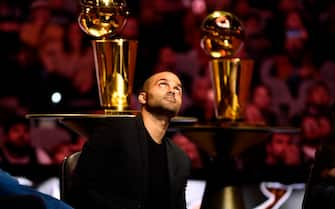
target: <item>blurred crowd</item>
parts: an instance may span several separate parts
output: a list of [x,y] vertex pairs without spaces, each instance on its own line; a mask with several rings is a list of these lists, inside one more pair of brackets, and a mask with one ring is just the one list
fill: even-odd
[[[131,13],[124,28],[118,35],[139,41],[134,88],[134,93],[138,91],[142,82],[151,73],[167,69],[175,72],[180,76],[184,85],[183,105],[179,115],[197,117],[200,122],[210,122],[215,120],[213,96],[213,91],[208,64],[209,58],[200,47],[202,20],[214,10],[224,10],[232,13],[240,19],[245,27],[246,39],[240,55],[243,58],[251,58],[255,61],[249,102],[245,111],[246,122],[256,125],[291,126],[301,128],[302,132],[298,137],[288,134],[273,134],[265,144],[250,153],[259,153],[242,156],[237,167],[247,170],[255,165],[264,174],[269,167],[277,165],[296,168],[306,174],[306,169],[313,160],[315,151],[321,142],[330,138],[333,130],[333,119],[331,115],[335,98],[335,58],[332,50],[335,46],[335,2],[329,0],[156,0],[126,0]],[[2,46],[0,50],[0,121],[2,129],[1,139],[0,166],[15,175],[26,175],[18,165],[24,164],[33,167],[37,164],[59,165],[64,157],[81,149],[83,139],[65,128],[56,124],[48,125],[34,124],[33,130],[30,124],[18,118],[28,113],[48,113],[89,111],[99,109],[99,100],[94,68],[94,58],[89,36],[81,30],[77,21],[81,9],[79,0],[1,0],[0,5],[0,38]],[[187,152],[194,163],[194,169],[204,168],[210,160],[186,137],[179,133],[171,137]],[[50,142],[55,134],[49,137],[42,135],[42,143],[36,143],[36,137],[45,126],[55,131],[65,133],[63,141]],[[52,176],[59,174],[51,169]],[[268,172],[271,176],[279,172]],[[27,174],[29,178],[35,176]],[[17,124],[12,121],[16,118]]]

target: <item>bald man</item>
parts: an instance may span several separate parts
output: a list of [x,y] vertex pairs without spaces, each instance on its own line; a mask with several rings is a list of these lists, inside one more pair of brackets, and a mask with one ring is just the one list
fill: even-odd
[[177,115],[182,103],[182,85],[180,79],[173,73],[164,71],[153,75],[146,80],[138,96],[138,100],[141,105],[141,112],[134,118],[112,118],[101,123],[90,137],[83,149],[76,168],[74,182],[69,203],[77,209],[87,208],[104,209],[186,209],[185,194],[185,189],[191,163],[187,155],[167,138],[165,136],[171,118]]

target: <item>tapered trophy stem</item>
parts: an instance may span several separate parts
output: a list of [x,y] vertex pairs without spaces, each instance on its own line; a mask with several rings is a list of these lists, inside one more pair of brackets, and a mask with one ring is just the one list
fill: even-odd
[[244,111],[248,100],[251,81],[253,70],[253,60],[249,59],[231,58],[223,58],[219,59],[212,59],[210,62],[210,68],[212,76],[212,82],[214,89],[215,97],[215,108],[216,118],[220,120],[239,121],[244,120]]
[[133,40],[119,39],[113,39],[109,40],[96,40],[92,41],[95,61],[97,81],[98,85],[100,104],[105,111],[105,113],[113,113],[114,111],[121,112],[129,110],[131,97],[132,93],[135,69],[137,46],[137,41]]

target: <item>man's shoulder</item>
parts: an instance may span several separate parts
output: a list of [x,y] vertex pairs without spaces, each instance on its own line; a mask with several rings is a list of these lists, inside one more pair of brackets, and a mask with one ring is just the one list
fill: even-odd
[[185,152],[179,147],[174,143],[172,142],[170,138],[166,137],[165,140],[167,143],[166,142],[168,149],[169,150],[173,152],[173,153],[177,155],[177,157],[184,160],[189,161],[189,158]]
[[94,124],[94,127],[90,127],[90,132],[88,136],[90,144],[99,144],[108,145],[110,144],[115,145],[115,143],[123,142],[132,139],[138,135],[138,130],[140,130],[142,126],[139,117],[131,117],[125,116],[123,117],[111,117]]

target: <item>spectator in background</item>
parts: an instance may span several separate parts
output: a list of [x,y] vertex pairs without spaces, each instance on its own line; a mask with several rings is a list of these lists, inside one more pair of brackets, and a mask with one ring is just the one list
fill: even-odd
[[[22,47],[19,36],[19,33],[22,22],[22,17],[17,15],[22,15],[20,12],[16,11],[8,1],[2,1],[0,4],[0,39],[2,42],[0,52],[0,58],[1,73],[0,82],[0,109],[2,120],[6,117],[9,112],[13,112],[20,111],[24,109],[20,104],[19,98],[20,90],[20,85],[16,85],[22,83],[23,73],[18,66],[18,53]],[[14,86],[13,83],[17,83]]]
[[251,182],[270,181],[274,181],[290,183],[304,182],[308,176],[309,169],[304,162],[303,155],[300,144],[300,139],[298,134],[274,132],[271,136],[264,144],[256,145],[258,147],[251,147],[251,149],[242,154],[242,159],[244,172],[246,180]]
[[47,1],[41,0],[36,0],[31,4],[30,11],[30,15],[29,20],[23,23],[20,33],[20,37],[23,43],[24,43],[33,48],[37,48],[39,42],[43,31],[45,26],[47,25],[50,20],[52,16],[50,8]]
[[83,136],[77,136],[73,142],[62,142],[58,144],[53,148],[51,152],[51,157],[54,164],[60,165],[66,157],[76,152],[77,152],[81,151],[86,140]]
[[256,61],[257,66],[258,62],[271,52],[271,43],[265,32],[266,23],[264,19],[259,12],[255,11],[252,11],[246,16],[243,22],[245,27],[246,36],[245,47],[244,47],[246,52],[248,56]]
[[93,51],[90,40],[88,38],[80,28],[77,21],[72,21],[65,26],[65,35],[63,40],[64,48],[64,52],[66,64],[61,64],[58,73],[65,78],[71,81],[73,89],[73,93],[69,99],[69,105],[76,109],[82,108],[93,109],[99,105],[94,101],[99,101],[96,93],[97,89],[96,82],[94,60]]
[[246,107],[245,119],[247,123],[259,125],[270,125],[272,126],[277,125],[277,117],[271,106],[272,102],[272,95],[269,89],[264,85],[260,84],[253,89],[252,94],[251,101]]
[[23,117],[19,116],[14,116],[4,123],[4,138],[3,143],[0,150],[0,167],[15,176],[20,176],[25,177],[35,182],[45,180],[41,178],[48,178],[51,173],[47,173],[54,170],[49,170],[45,169],[46,173],[41,172],[44,166],[46,169],[48,165],[51,165],[51,160],[48,154],[42,149],[38,147],[33,147],[31,143],[30,132],[29,120]]
[[[191,81],[190,88],[187,92],[187,89],[185,92],[190,94],[190,99],[191,103],[189,104],[182,110],[181,115],[190,117],[194,117],[201,123],[205,123],[212,122],[216,120],[214,111],[214,107],[213,94],[211,82],[209,75],[204,74],[196,75]],[[198,178],[203,179],[206,175],[207,166],[209,165],[210,158],[204,151],[197,147],[197,146],[192,140],[182,133],[175,133],[172,138],[174,143],[178,145],[187,154],[191,161],[191,178]]]
[[[31,83],[26,87],[31,89],[29,93],[30,98],[30,105],[29,110],[32,112],[41,111],[48,112],[52,110],[60,111],[70,107],[69,102],[71,98],[75,95],[76,89],[71,79],[67,76],[73,72],[73,70],[68,68],[72,67],[72,60],[65,49],[65,25],[55,22],[49,22],[45,28],[45,32],[41,37],[39,42],[37,54],[39,61],[38,69],[39,73],[37,78],[35,78],[34,83]],[[58,100],[53,100],[54,94],[58,95]],[[69,73],[65,70],[69,69]]]
[[[62,166],[62,164],[65,158],[76,152],[78,152],[82,150],[83,145],[86,140],[83,136],[78,135],[74,134],[73,138],[70,142],[66,141],[67,142],[61,142],[54,146],[50,153],[51,158],[53,165],[59,169],[59,166]],[[58,174],[57,174],[35,186],[38,191],[51,196],[55,198],[60,199],[60,179]]]
[[320,68],[320,79],[324,81],[327,85],[329,88],[330,98],[332,103],[334,103],[335,101],[335,81],[334,83],[335,77],[335,60],[328,60],[324,62],[323,62]]
[[280,124],[287,125],[291,117],[302,110],[305,97],[304,92],[318,77],[318,72],[314,61],[314,57],[309,44],[310,42],[310,35],[301,13],[296,10],[293,10],[286,14],[281,23],[283,27],[282,33],[283,37],[283,46],[278,53],[269,58],[262,61],[260,68],[260,81],[268,86],[275,97],[273,99],[273,107],[279,117],[278,120]]
[[188,9],[183,13],[181,22],[182,24],[183,36],[179,38],[181,39],[178,47],[174,47],[176,54],[176,68],[179,73],[189,77],[190,77],[191,81],[203,68],[207,67],[209,58],[199,44],[202,37],[201,30],[199,30],[201,27],[201,23],[204,17],[200,17],[195,14],[191,9]]
[[172,141],[184,151],[190,159],[191,161],[191,173],[189,178],[200,179],[205,179],[206,177],[206,172],[210,162],[210,157],[193,142],[191,140],[181,133],[177,133],[173,135],[172,140]]
[[217,118],[215,118],[214,105],[214,97],[213,93],[212,84],[209,75],[203,74],[205,75],[199,75],[195,77],[192,81],[191,87],[190,96],[192,103],[187,107],[183,110],[181,114],[185,116],[196,117],[199,121],[204,123],[213,121]]
[[[271,91],[275,97],[273,97],[273,108],[278,116],[278,122],[283,125],[287,125],[289,122],[291,117],[303,110],[304,105],[303,102],[306,96],[305,92],[308,87],[314,83],[317,78],[316,69],[308,60],[312,58],[305,54],[306,56],[302,65],[297,68],[293,66],[289,58],[286,54],[281,55],[275,55],[270,62],[270,60],[265,61],[262,66],[260,70],[261,76],[261,82],[268,86]],[[295,69],[299,69],[296,72]]]
[[329,89],[326,83],[322,81],[319,81],[315,83],[307,90],[306,106],[304,107],[307,108],[303,111],[307,114],[317,115],[320,114],[326,114],[330,113],[332,104],[331,103],[331,97]]
[[299,150],[299,140],[297,136],[293,137],[288,134],[274,133],[270,141],[266,146],[267,155],[266,156],[265,160],[266,164],[270,165],[270,166],[278,164],[282,164],[290,166],[293,165],[298,165],[302,162],[301,160],[301,156]]
[[315,154],[320,145],[329,138],[331,133],[332,127],[331,125],[332,123],[329,115],[320,115],[316,116],[308,115],[304,115],[302,118],[301,124],[302,134],[302,148],[304,153],[304,157],[306,162],[313,163],[313,162],[315,158]]
[[332,129],[331,109],[330,95],[328,87],[323,81],[318,81],[314,83],[307,89],[306,94],[305,106],[302,112],[292,117],[292,123],[293,125],[302,129],[302,145],[305,157],[307,161],[311,163],[314,159],[315,153],[320,144],[324,141],[330,136]]
[[[303,202],[303,209],[311,209],[320,208],[329,209],[333,207],[335,199],[334,200],[335,188],[335,146],[334,142],[335,132],[334,126],[333,125],[329,133],[329,127],[320,121],[318,128],[310,131],[320,135],[321,136],[326,133],[327,133],[328,137],[322,140],[317,148],[313,157],[313,166],[311,170],[309,179],[308,180]],[[335,118],[335,106],[333,105],[327,115],[332,122]],[[325,133],[325,126],[328,130]]]

